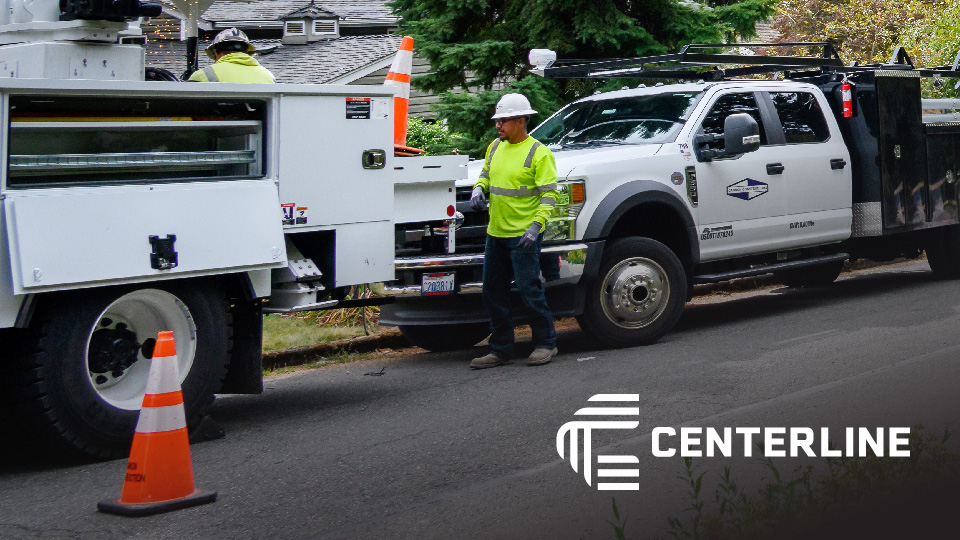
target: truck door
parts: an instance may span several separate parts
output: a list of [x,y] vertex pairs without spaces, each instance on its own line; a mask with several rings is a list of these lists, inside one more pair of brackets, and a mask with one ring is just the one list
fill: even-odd
[[777,114],[776,120],[782,128],[784,146],[780,147],[778,159],[783,168],[779,181],[786,186],[787,233],[791,247],[836,240],[840,241],[849,237],[851,224],[852,180],[849,153],[835,125],[831,131],[830,119],[823,113],[829,106],[812,91],[792,91],[788,92],[765,92],[763,97],[769,100]]
[[[783,241],[786,209],[786,187],[777,171],[781,157],[777,150],[768,143],[764,117],[758,105],[758,92],[731,92],[716,96],[695,133],[718,134],[723,132],[724,119],[731,114],[746,113],[754,117],[760,127],[761,147],[756,151],[736,156],[716,158],[708,162],[701,162],[696,165],[698,181],[699,197],[697,216],[702,261],[773,250]],[[723,148],[721,140],[709,145],[714,149]]]

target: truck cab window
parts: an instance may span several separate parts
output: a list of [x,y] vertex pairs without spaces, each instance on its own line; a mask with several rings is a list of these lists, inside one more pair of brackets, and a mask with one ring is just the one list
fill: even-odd
[[[732,114],[743,113],[749,114],[756,120],[759,127],[761,145],[767,145],[767,140],[763,123],[754,94],[750,93],[734,93],[721,96],[712,106],[701,126],[700,133],[709,134],[723,134],[725,119]],[[709,144],[709,148],[720,150],[724,148],[724,141],[720,139]]]
[[806,92],[783,92],[779,93],[770,93],[783,128],[787,144],[824,142],[828,140],[830,135],[829,129],[821,109],[814,95]]
[[657,144],[674,141],[700,96],[699,90],[682,92],[647,94],[603,100],[588,100],[570,104],[532,131],[531,135],[554,150],[591,146],[652,143]]

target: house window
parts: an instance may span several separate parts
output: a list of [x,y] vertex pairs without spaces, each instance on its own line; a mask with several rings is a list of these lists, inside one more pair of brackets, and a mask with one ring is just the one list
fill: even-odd
[[303,21],[289,21],[285,23],[285,35],[305,35],[305,25]]
[[334,34],[337,32],[336,23],[332,21],[315,20],[313,23],[313,34]]

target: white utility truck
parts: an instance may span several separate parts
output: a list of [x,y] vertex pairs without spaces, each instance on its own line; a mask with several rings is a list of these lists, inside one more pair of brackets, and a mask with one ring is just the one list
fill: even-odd
[[70,11],[61,12],[56,0],[11,0],[0,5],[0,14],[13,5],[14,18],[0,21],[0,307],[0,370],[7,421],[47,449],[104,457],[128,453],[157,331],[174,331],[188,423],[194,425],[217,392],[260,393],[262,313],[336,308],[352,285],[393,280],[395,223],[443,221],[453,215],[455,180],[466,177],[465,156],[394,158],[393,90],[389,87],[314,85],[190,84],[174,82],[144,82],[144,50],[125,21],[153,9],[135,2],[60,3]]
[[[724,45],[688,45],[679,54],[610,61],[555,63],[550,51],[535,51],[530,60],[547,78],[685,79],[689,82],[635,87],[594,95],[569,104],[535,128],[530,134],[555,152],[561,198],[545,232],[542,265],[546,296],[555,316],[576,316],[582,328],[606,345],[620,347],[654,342],[675,325],[695,284],[772,273],[790,286],[822,286],[836,280],[846,259],[889,260],[926,254],[935,275],[960,279],[960,120],[958,100],[921,100],[921,79],[937,84],[959,76],[958,65],[916,69],[902,48],[885,65],[845,66],[829,43],[799,44],[822,52],[819,56],[757,56],[715,53]],[[389,287],[397,301],[381,310],[381,324],[397,325],[410,340],[423,348],[442,350],[474,345],[490,333],[479,293],[487,213],[471,211],[468,201],[483,161],[473,161],[468,181],[458,183],[458,208],[466,218],[457,233],[457,253],[444,253],[442,245],[419,236],[415,223],[398,241],[397,281]],[[733,77],[778,72],[784,75],[769,81]],[[767,43],[739,46],[773,48]]]

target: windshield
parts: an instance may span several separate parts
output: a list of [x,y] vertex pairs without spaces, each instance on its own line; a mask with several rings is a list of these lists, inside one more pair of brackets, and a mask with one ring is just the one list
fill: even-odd
[[673,142],[696,103],[701,92],[691,91],[644,95],[597,101],[580,102],[569,105],[532,131],[531,135],[552,149],[570,148],[595,145],[660,143]]

